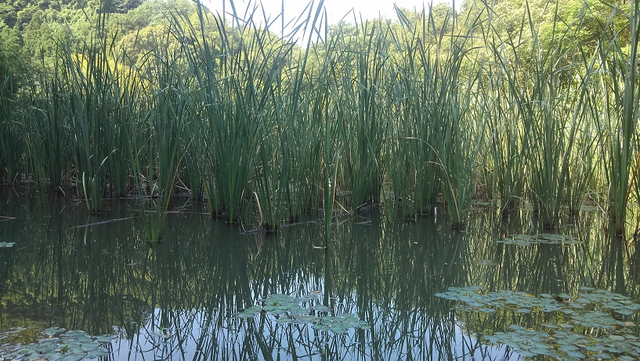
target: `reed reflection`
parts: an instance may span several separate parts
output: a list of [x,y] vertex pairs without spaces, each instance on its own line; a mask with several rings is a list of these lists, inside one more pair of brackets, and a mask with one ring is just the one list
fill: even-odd
[[[635,288],[630,285],[623,243],[607,240],[601,229],[579,222],[556,231],[584,241],[572,246],[539,244],[526,247],[497,242],[511,235],[525,234],[531,231],[529,219],[513,213],[505,219],[488,212],[473,216],[467,232],[452,231],[447,223],[428,216],[406,223],[391,223],[374,213],[333,221],[327,245],[320,213],[291,227],[282,228],[277,235],[258,233],[243,234],[238,227],[211,218],[203,206],[186,201],[166,216],[161,242],[148,244],[144,220],[136,216],[140,205],[124,202],[106,203],[105,214],[88,214],[82,206],[51,202],[43,208],[17,205],[12,210],[15,220],[0,223],[0,233],[7,242],[17,242],[13,248],[0,248],[0,278],[3,282],[0,325],[3,329],[30,322],[84,330],[91,334],[117,332],[120,337],[114,344],[114,359],[122,360],[139,358],[199,360],[214,359],[395,359],[420,360],[460,358],[495,359],[514,356],[508,348],[487,346],[482,336],[506,329],[516,317],[532,324],[538,321],[525,315],[501,313],[488,317],[459,311],[450,301],[434,296],[452,286],[482,285],[491,290],[515,290],[533,294],[571,292],[582,286],[598,286],[633,295]],[[369,329],[353,328],[342,334],[316,330],[311,323],[283,320],[279,323],[264,313],[247,319],[236,315],[276,293],[295,297],[318,294],[309,304],[330,306],[329,317],[351,313],[368,324]]]

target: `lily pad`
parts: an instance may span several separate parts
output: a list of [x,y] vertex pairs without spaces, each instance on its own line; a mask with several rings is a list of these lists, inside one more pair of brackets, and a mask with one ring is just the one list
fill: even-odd
[[350,314],[336,315],[330,315],[334,311],[330,307],[321,304],[302,307],[301,304],[306,303],[316,298],[316,294],[311,297],[306,296],[298,298],[280,294],[274,294],[261,301],[262,305],[253,306],[235,315],[240,318],[252,318],[255,314],[262,313],[269,314],[274,322],[282,324],[291,323],[305,323],[312,324],[313,328],[319,331],[330,331],[337,334],[346,332],[350,329],[355,328],[367,329],[370,327],[366,323],[354,315]]
[[[556,295],[543,294],[538,297],[522,292],[506,291],[488,292],[484,287],[472,286],[463,288],[452,287],[446,292],[436,294],[439,297],[459,302],[458,306],[462,311],[485,313],[487,308],[496,312],[509,312],[513,315],[520,313],[530,313],[534,320],[539,319],[538,324],[524,326],[513,323],[505,332],[496,332],[492,335],[485,336],[486,340],[493,343],[500,343],[511,347],[523,357],[544,356],[566,360],[618,358],[625,356],[635,359],[640,358],[640,340],[635,331],[635,323],[626,321],[622,317],[633,317],[640,306],[625,296],[605,290],[598,290],[591,288],[582,288],[580,293],[574,296],[563,293]],[[591,331],[585,333],[585,328]],[[613,318],[616,313],[619,317]]]
[[87,335],[83,330],[69,331],[62,328],[53,327],[42,331],[45,337],[41,342],[23,345],[6,355],[14,359],[19,359],[30,358],[36,354],[40,359],[51,360],[59,360],[78,361],[86,358],[92,359],[107,355],[109,352],[103,347],[110,343],[114,336],[104,335],[95,337]]

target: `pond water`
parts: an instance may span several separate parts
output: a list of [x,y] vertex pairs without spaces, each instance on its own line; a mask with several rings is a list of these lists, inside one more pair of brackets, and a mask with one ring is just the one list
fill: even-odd
[[[72,353],[61,329],[85,331],[87,335],[115,335],[100,347],[108,352],[107,360],[432,360],[436,359],[517,360],[524,356],[545,354],[562,358],[586,359],[604,357],[634,360],[639,346],[635,303],[638,293],[635,251],[623,243],[607,236],[601,214],[595,211],[570,220],[552,232],[539,229],[525,210],[502,220],[489,210],[477,211],[465,232],[453,231],[444,217],[421,217],[408,222],[389,219],[375,212],[335,217],[326,247],[322,214],[310,214],[307,220],[280,230],[277,234],[252,233],[209,216],[204,205],[177,199],[163,223],[161,243],[148,243],[145,235],[148,219],[139,201],[108,201],[102,214],[90,214],[81,202],[53,199],[44,206],[36,206],[35,198],[4,190],[0,192],[0,332],[0,358],[16,354],[16,342],[29,343],[28,329],[38,330],[33,343],[47,336],[39,331],[46,329],[57,345],[47,352],[72,360],[102,354]],[[588,301],[579,294],[595,294],[593,288],[630,297],[620,301],[632,310],[616,312],[608,301]],[[617,324],[588,324],[579,308],[612,316]],[[580,335],[577,350],[551,338],[567,335],[556,328]],[[517,341],[525,332],[539,332],[541,350]],[[547,302],[547,306],[525,304],[515,296]],[[466,297],[465,293],[494,297],[494,302]],[[570,311],[542,309],[569,304],[577,306]],[[602,339],[617,340],[615,346],[597,348]],[[496,296],[497,291],[516,291]]]

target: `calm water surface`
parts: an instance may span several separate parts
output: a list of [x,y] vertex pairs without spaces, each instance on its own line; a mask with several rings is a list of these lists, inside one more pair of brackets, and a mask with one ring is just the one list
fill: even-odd
[[[527,323],[526,315],[471,317],[448,300],[435,296],[453,286],[483,285],[490,290],[512,290],[534,294],[574,294],[582,286],[603,288],[637,298],[634,250],[606,237],[598,214],[564,221],[558,232],[584,243],[573,245],[507,245],[497,242],[510,235],[543,232],[535,227],[526,211],[501,221],[491,211],[477,212],[466,232],[453,231],[443,217],[423,217],[411,222],[389,220],[375,213],[335,218],[328,247],[323,248],[325,237],[320,214],[310,215],[308,221],[282,229],[278,234],[244,233],[242,228],[211,218],[203,205],[179,199],[163,224],[161,244],[148,244],[142,206],[134,201],[110,201],[100,215],[89,214],[83,204],[59,199],[37,208],[34,198],[16,194],[15,190],[0,191],[0,242],[16,242],[12,247],[0,247],[0,332],[13,327],[40,324],[84,331],[92,335],[117,334],[109,360],[438,360],[517,360],[519,355],[504,345],[493,346],[481,336],[504,330],[515,321]],[[349,313],[366,322],[370,329],[350,328],[345,334],[316,330],[306,323],[280,323],[266,314],[242,319],[237,314],[271,295],[316,296],[304,306],[327,305],[335,317]]]

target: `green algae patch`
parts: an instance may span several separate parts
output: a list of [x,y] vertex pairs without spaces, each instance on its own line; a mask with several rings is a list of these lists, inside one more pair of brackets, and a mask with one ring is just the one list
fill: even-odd
[[509,312],[513,314],[527,314],[535,320],[527,326],[512,323],[506,330],[483,337],[486,341],[511,347],[524,357],[543,356],[566,360],[599,359],[637,359],[640,355],[640,339],[637,335],[636,325],[630,320],[636,313],[640,306],[625,296],[608,291],[584,287],[574,296],[562,293],[557,295],[543,294],[536,296],[522,292],[506,291],[488,292],[482,285],[458,288],[452,287],[446,292],[435,294],[439,297],[458,302],[457,308],[463,311],[490,314],[501,312]]

